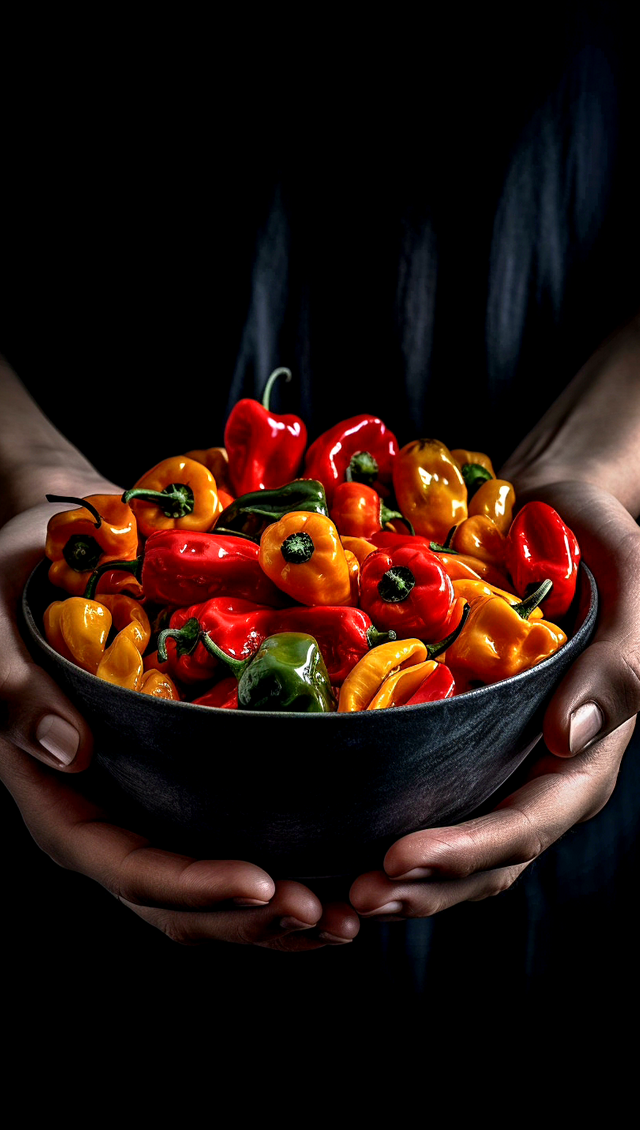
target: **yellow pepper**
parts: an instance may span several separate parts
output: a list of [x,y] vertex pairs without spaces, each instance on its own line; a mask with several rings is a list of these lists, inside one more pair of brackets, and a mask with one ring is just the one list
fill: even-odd
[[397,668],[404,668],[422,663],[427,659],[428,653],[427,646],[420,640],[411,638],[381,644],[371,649],[351,670],[344,681],[340,690],[338,712],[351,712],[365,710],[380,688],[383,681]]
[[[490,584],[508,591],[510,583],[506,575],[494,566],[478,558],[465,554],[449,552],[443,548],[441,549],[434,549],[443,567],[452,581],[458,579],[482,579]],[[433,548],[436,543],[431,543]]]
[[138,689],[144,672],[142,656],[132,639],[127,635],[125,629],[116,636],[113,642],[106,650],[95,672],[98,677],[115,685],[134,690]]
[[192,450],[185,453],[187,457],[206,466],[215,479],[218,489],[222,489],[229,494],[233,494],[229,474],[229,464],[228,455],[224,447],[214,447],[207,449]]
[[349,551],[355,554],[361,566],[366,557],[372,553],[377,551],[378,547],[367,539],[359,537],[341,536],[341,540],[345,551]]
[[52,584],[76,596],[83,595],[94,568],[111,560],[116,561],[134,559],[137,553],[138,539],[136,520],[132,511],[117,495],[91,495],[83,499],[64,496],[47,495],[49,501],[77,502],[79,508],[54,514],[48,523],[45,549],[46,556],[52,562],[48,575]]
[[169,676],[155,669],[149,669],[143,674],[137,689],[142,693],[150,695],[160,698],[179,701],[180,695],[175,685]]
[[384,709],[405,704],[430,674],[440,666],[436,660],[427,660],[407,668],[392,673],[386,677],[366,709]]
[[567,640],[565,633],[557,626],[542,619],[529,622],[528,617],[550,591],[551,581],[545,581],[533,595],[515,605],[509,605],[503,597],[495,595],[481,597],[473,602],[465,629],[446,651],[446,663],[456,676],[456,686],[473,683],[492,684],[508,678],[533,667],[556,652]]
[[[499,596],[512,606],[520,603],[520,597],[480,579],[474,580],[467,578],[462,578],[452,581],[455,594],[457,598],[463,598],[471,605],[482,597],[493,596]],[[531,611],[529,619],[542,619],[543,614],[540,608],[536,607]]]
[[343,605],[351,603],[351,586],[350,567],[334,523],[326,515],[293,510],[266,528],[261,537],[259,559],[263,571],[280,589],[297,601],[308,606],[325,605]]
[[393,482],[398,508],[406,518],[410,520],[417,534],[423,535],[440,543],[444,542],[451,527],[463,521],[467,516],[467,488],[459,467],[444,444],[438,440],[422,439],[411,442],[400,450],[393,463]]
[[461,469],[466,465],[475,465],[485,468],[490,474],[492,478],[495,478],[495,473],[490,459],[485,453],[470,451],[463,449],[451,449],[451,456]]
[[142,655],[145,651],[151,637],[151,626],[147,614],[139,602],[123,593],[116,594],[101,594],[99,603],[108,608],[111,613],[114,627],[117,632],[127,634]]
[[112,623],[111,612],[100,603],[78,596],[54,602],[48,606],[44,613],[43,624],[47,640],[56,651],[90,673],[95,674],[104,653],[105,645]]
[[482,485],[471,498],[468,505],[469,517],[476,516],[486,516],[495,524],[502,534],[506,536],[512,521],[515,498],[515,492],[512,484],[505,480],[492,478]]
[[138,523],[139,532],[146,537],[159,530],[181,529],[202,532],[210,530],[219,514],[219,502],[216,480],[205,465],[183,455],[163,460],[139,479],[134,488],[126,491],[122,497],[123,502],[130,502]]
[[358,608],[360,592],[360,563],[355,553],[344,547],[345,557],[349,568],[350,586],[350,604]]
[[484,515],[474,515],[461,522],[455,529],[451,539],[451,546],[457,553],[476,558],[500,569],[504,568],[506,545],[506,539],[490,518]]

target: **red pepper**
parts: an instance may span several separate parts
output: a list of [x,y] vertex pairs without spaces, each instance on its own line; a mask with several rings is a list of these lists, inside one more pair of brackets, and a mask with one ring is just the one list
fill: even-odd
[[[158,531],[147,538],[143,554],[133,562],[110,562],[108,567],[131,571],[140,578],[147,599],[157,604],[183,608],[221,595],[242,598],[273,607],[281,607],[288,599],[263,572],[259,562],[259,546],[249,539],[237,536],[173,529]],[[98,579],[105,567],[95,571],[86,591],[91,595]]]
[[379,418],[368,415],[359,415],[337,424],[317,438],[307,452],[303,477],[320,480],[324,485],[328,504],[332,506],[335,487],[342,482],[352,480],[371,485],[376,482],[385,485],[391,482],[393,461],[399,451],[396,438]]
[[351,481],[339,483],[335,488],[330,516],[341,536],[361,537],[368,538],[373,534],[381,531],[382,526],[394,518],[403,518],[399,512],[388,508],[374,489],[362,483]]
[[567,613],[575,593],[581,553],[576,537],[554,509],[544,502],[535,501],[525,504],[512,522],[506,541],[506,564],[518,595],[524,598],[547,578],[552,579],[553,587],[549,596],[541,605],[544,618],[555,623]]
[[389,639],[389,632],[379,633],[362,609],[346,606],[293,607],[277,610],[235,598],[220,597],[204,603],[175,611],[171,617],[169,629],[164,631],[158,641],[160,657],[167,651],[171,674],[186,684],[210,678],[219,660],[210,653],[202,639],[203,633],[209,636],[215,644],[232,657],[241,660],[255,653],[268,636],[284,632],[301,632],[312,635],[317,641],[332,683],[339,687],[351,669],[371,648]]
[[269,409],[269,400],[272,387],[277,377],[285,373],[287,381],[291,379],[291,371],[285,368],[277,368],[269,377],[261,403],[253,399],[245,398],[238,401],[230,413],[224,433],[225,445],[229,461],[229,474],[237,497],[256,490],[277,488],[291,482],[297,476],[307,443],[307,430],[302,420],[294,415],[277,416]]
[[365,558],[361,571],[360,603],[371,619],[383,629],[396,631],[399,639],[417,638],[429,643],[437,642],[450,631],[456,602],[452,583],[435,554],[420,544],[414,546],[414,539],[389,550],[381,549]]
[[455,679],[449,668],[443,663],[438,663],[436,668],[422,683],[412,697],[408,699],[405,705],[409,705],[445,699],[453,696],[455,689]]
[[202,705],[212,707],[231,709],[238,709],[238,680],[233,676],[229,676],[224,678],[206,693],[193,701],[197,705]]

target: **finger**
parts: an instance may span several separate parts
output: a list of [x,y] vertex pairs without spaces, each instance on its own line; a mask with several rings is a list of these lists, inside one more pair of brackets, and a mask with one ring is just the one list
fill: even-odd
[[[268,906],[262,908],[213,910],[207,913],[184,912],[180,913],[157,910],[126,903],[139,916],[162,931],[172,940],[184,945],[200,945],[218,941],[249,945],[259,945],[275,949],[299,949],[298,936],[315,927],[322,914],[321,903],[314,894],[301,884],[290,880],[282,880],[275,884],[274,894]],[[323,943],[317,938],[307,943],[307,948],[319,948]]]
[[612,732],[640,711],[640,585],[640,530],[631,516],[614,498],[598,514],[597,529],[581,528],[580,539],[586,558],[592,565],[598,585],[600,600],[599,624],[592,643],[574,663],[555,693],[544,718],[543,736],[549,750],[557,756],[570,757],[580,753],[593,741]]
[[390,880],[448,878],[466,878],[474,873],[531,862],[576,823],[589,818],[604,806],[614,787],[621,758],[634,726],[633,720],[583,754],[571,760],[560,760],[548,754],[538,760],[530,780],[508,797],[491,813],[450,827],[429,829],[409,834],[393,844],[385,856],[384,871]]
[[399,921],[404,919],[429,917],[464,901],[479,901],[502,893],[509,889],[529,864],[522,864],[478,873],[465,878],[450,880],[443,879],[408,883],[392,883],[383,872],[373,872],[356,880],[350,892],[351,901],[362,917],[384,922]]

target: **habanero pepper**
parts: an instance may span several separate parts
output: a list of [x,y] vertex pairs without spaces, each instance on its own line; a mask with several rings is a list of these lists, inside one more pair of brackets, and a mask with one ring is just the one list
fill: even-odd
[[372,620],[384,630],[395,630],[399,638],[415,637],[431,643],[439,639],[449,630],[455,605],[455,598],[452,582],[435,554],[422,545],[414,545],[410,542],[405,542],[392,549],[381,549],[367,557],[362,565],[360,581],[360,604]]
[[402,519],[402,514],[387,507],[374,489],[364,484],[352,481],[340,483],[335,487],[330,515],[341,536],[368,538],[374,533],[379,532],[385,524],[395,518]]
[[223,491],[228,494],[232,493],[229,472],[229,462],[226,450],[222,447],[214,447],[207,449],[198,449],[185,452],[187,458],[203,464],[214,477],[219,492]]
[[103,657],[106,643],[112,623],[111,611],[99,602],[78,596],[74,596],[62,601],[54,601],[46,609],[43,615],[43,627],[48,642],[58,653],[90,673],[95,674]]
[[122,502],[118,495],[98,495],[81,498],[53,495],[46,495],[48,502],[76,502],[80,508],[55,514],[49,521],[47,528],[45,555],[52,562],[48,576],[52,584],[78,597],[83,594],[92,572],[99,564],[124,559],[134,559],[137,553],[138,535],[136,520],[131,508]]
[[368,710],[389,708],[452,697],[455,686],[455,680],[450,670],[445,665],[432,659],[393,673],[387,676],[367,708]]
[[143,660],[139,650],[135,643],[125,631],[121,631],[105,651],[96,671],[97,677],[116,685],[127,689],[138,690],[144,674]]
[[439,543],[445,539],[451,527],[467,518],[467,489],[459,468],[445,444],[435,439],[419,439],[408,444],[399,452],[393,466],[393,483],[396,500],[403,515],[412,522],[417,534],[425,536]]
[[287,382],[291,380],[291,370],[281,367],[273,371],[268,379],[261,403],[254,399],[244,398],[237,402],[230,413],[224,432],[225,447],[228,455],[230,481],[236,497],[258,490],[278,488],[295,479],[301,464],[307,442],[307,431],[304,422],[295,415],[277,415],[272,412],[269,404],[272,387],[279,376],[285,375]]
[[[146,541],[143,553],[132,562],[117,562],[119,569],[126,568],[140,579],[147,599],[155,603],[180,608],[199,603],[219,595],[237,596],[273,607],[280,607],[286,603],[283,594],[264,573],[259,562],[259,548],[254,542],[243,537],[173,529],[154,533]],[[86,592],[90,598],[102,570],[98,568],[91,576]]]
[[469,518],[475,515],[489,517],[503,535],[507,534],[513,518],[513,507],[515,503],[515,491],[512,484],[505,480],[493,478],[484,483],[470,498],[468,509]]
[[143,674],[137,688],[139,692],[159,698],[180,701],[180,694],[170,676],[155,669],[148,669]]
[[522,598],[545,578],[553,580],[553,589],[542,605],[543,615],[555,621],[566,615],[575,594],[581,553],[576,537],[557,512],[545,502],[533,501],[523,506],[513,521],[506,539],[506,564],[517,592]]
[[333,504],[334,492],[340,482],[354,481],[371,485],[377,482],[387,489],[391,483],[393,464],[398,452],[398,446],[396,438],[379,418],[369,415],[357,415],[337,424],[319,436],[309,448],[306,455],[304,473],[305,477],[320,480],[324,485],[329,506]]
[[378,547],[370,540],[363,538],[358,538],[341,535],[341,541],[345,550],[354,553],[361,567],[366,557],[371,553],[375,552]]
[[317,641],[310,634],[286,632],[272,635],[265,640],[252,658],[242,661],[232,659],[210,641],[209,645],[229,667],[238,680],[238,709],[308,713],[329,712],[336,708],[329,678]]
[[242,533],[257,541],[266,527],[282,518],[285,514],[295,511],[323,514],[328,517],[329,513],[323,484],[316,480],[297,479],[277,489],[266,489],[247,493],[236,499],[222,511],[216,523],[216,528],[231,533]]
[[325,515],[294,511],[287,514],[278,522],[268,526],[261,537],[259,559],[263,571],[281,590],[300,603],[307,605],[338,605],[349,604],[351,600],[351,586],[349,565],[335,525]]
[[215,708],[230,709],[238,709],[238,682],[236,678],[232,676],[227,676],[203,695],[196,699],[192,700],[195,705],[201,705]]
[[457,553],[478,559],[501,570],[504,569],[506,546],[505,537],[491,519],[485,515],[479,514],[467,518],[455,527],[450,539],[450,548]]
[[123,494],[122,501],[131,504],[137,519],[139,531],[145,538],[157,531],[177,529],[195,531],[206,531],[211,528],[220,511],[216,480],[203,464],[184,456],[177,456],[162,461],[140,478],[133,488]]

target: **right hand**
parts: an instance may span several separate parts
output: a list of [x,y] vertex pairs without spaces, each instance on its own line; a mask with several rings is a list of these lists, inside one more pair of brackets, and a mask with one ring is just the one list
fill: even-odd
[[[90,763],[93,737],[84,719],[64,695],[52,678],[33,661],[19,633],[16,612],[27,577],[43,555],[47,523],[54,509],[44,502],[14,517],[0,529],[0,624],[3,642],[0,651],[0,778],[11,792],[35,841],[57,864],[95,879],[128,908],[175,940],[190,945],[222,940],[288,951],[300,951],[351,941],[360,928],[357,913],[345,902],[323,906],[315,894],[301,884],[290,880],[275,882],[262,868],[244,861],[199,860],[161,850],[136,833],[111,824],[108,813],[84,797],[75,782],[66,782],[62,774],[80,774]],[[83,493],[96,493],[94,483]]]

